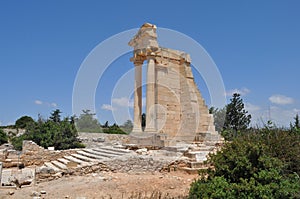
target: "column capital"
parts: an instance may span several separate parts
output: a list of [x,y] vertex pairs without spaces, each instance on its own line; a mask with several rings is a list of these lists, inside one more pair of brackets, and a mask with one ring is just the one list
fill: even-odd
[[140,60],[134,60],[133,62],[135,66],[142,66],[144,61]]
[[147,58],[148,61],[152,59],[155,60],[155,55],[157,55],[153,52],[149,52],[151,53],[148,53],[146,58]]

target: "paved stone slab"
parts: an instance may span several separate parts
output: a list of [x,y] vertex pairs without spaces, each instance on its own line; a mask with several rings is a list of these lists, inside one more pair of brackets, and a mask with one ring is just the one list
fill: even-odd
[[44,163],[45,165],[46,166],[53,169],[56,173],[57,172],[61,171],[58,167],[54,166],[51,162],[46,162]]
[[66,165],[70,162],[69,160],[62,158],[58,158],[57,160],[62,163]]
[[51,161],[52,164],[60,168],[61,169],[67,170],[68,168],[66,165],[58,161],[54,160],[55,161]]
[[87,157],[96,159],[101,160],[105,158],[106,158],[108,157],[101,156],[87,152],[83,151],[78,151],[76,152],[82,155]]
[[118,156],[120,155],[124,155],[125,153],[129,153],[127,152],[114,151],[108,148],[93,148],[93,150],[98,152],[110,154]]
[[118,156],[119,155],[110,154],[106,152],[99,152],[92,149],[85,149],[82,151],[88,152],[86,153],[91,153],[99,156],[108,157],[109,158]]
[[91,162],[95,162],[99,160],[91,158],[90,158],[80,154],[70,154],[76,158],[80,159],[84,161]]
[[88,165],[88,163],[76,158],[72,156],[64,156],[64,158],[76,163],[80,164],[80,165],[84,166]]

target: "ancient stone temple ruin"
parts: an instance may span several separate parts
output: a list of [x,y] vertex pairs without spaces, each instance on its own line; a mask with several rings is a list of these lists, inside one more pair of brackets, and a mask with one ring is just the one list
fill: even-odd
[[[184,52],[176,50],[160,47],[157,40],[156,26],[146,22],[128,44],[134,48],[133,55],[131,59],[135,67],[134,115],[134,127],[131,136],[131,142],[135,144],[147,145],[164,146],[173,145],[180,141],[191,142],[196,141],[215,140],[219,140],[220,136],[215,130],[213,116],[210,114],[203,98],[195,83],[191,68],[191,60],[190,55]],[[146,94],[146,126],[143,132],[141,122],[142,108],[142,65],[147,61]]]

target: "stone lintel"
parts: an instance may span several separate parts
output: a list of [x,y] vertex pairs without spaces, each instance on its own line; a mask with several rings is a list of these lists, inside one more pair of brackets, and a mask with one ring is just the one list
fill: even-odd
[[128,45],[133,47],[135,51],[136,50],[147,49],[147,50],[156,51],[159,47],[157,40],[156,27],[155,25],[148,23],[146,23],[142,25],[137,34],[133,37],[128,44]]

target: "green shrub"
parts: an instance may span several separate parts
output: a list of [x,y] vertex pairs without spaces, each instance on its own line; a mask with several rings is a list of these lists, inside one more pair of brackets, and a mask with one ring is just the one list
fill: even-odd
[[8,137],[6,133],[1,129],[0,130],[0,145],[1,145],[8,142]]
[[255,130],[238,135],[232,142],[226,143],[222,150],[218,152],[214,155],[210,155],[208,162],[214,165],[214,169],[210,169],[202,175],[200,179],[194,182],[191,186],[189,198],[300,198],[299,159],[300,143],[299,135],[282,129],[271,129],[265,128],[261,130]]
[[58,109],[51,114],[53,115],[50,119],[46,121],[40,120],[37,122],[31,123],[26,126],[26,132],[22,135],[18,137],[14,137],[12,140],[12,143],[16,149],[21,150],[23,140],[31,140],[43,147],[46,148],[53,146],[56,149],[61,150],[73,148],[80,148],[84,147],[77,138],[78,134],[73,120],[68,118],[61,120],[59,114],[56,114],[60,111]]

